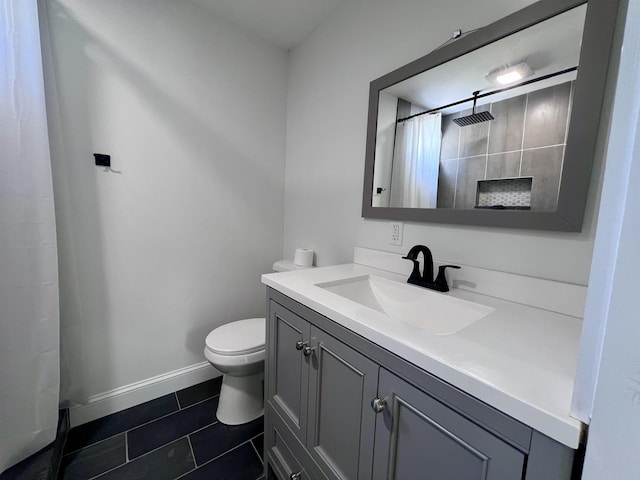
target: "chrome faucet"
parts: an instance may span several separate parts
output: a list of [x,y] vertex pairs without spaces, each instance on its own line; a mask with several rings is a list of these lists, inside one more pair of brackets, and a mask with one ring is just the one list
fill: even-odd
[[[408,283],[427,288],[442,292],[446,292],[450,290],[446,279],[445,272],[446,268],[451,268],[460,269],[460,267],[455,265],[443,265],[439,267],[438,274],[434,281],[433,276],[433,258],[430,249],[423,245],[415,245],[410,250],[407,255],[401,258],[413,261],[413,269],[407,281]],[[420,264],[418,260],[418,254],[423,253],[424,263],[422,274],[420,271]]]

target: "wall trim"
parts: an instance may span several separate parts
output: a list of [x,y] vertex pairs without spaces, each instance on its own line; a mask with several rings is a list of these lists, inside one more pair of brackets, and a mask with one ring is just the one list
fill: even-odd
[[74,427],[117,412],[173,392],[222,375],[222,374],[207,361],[196,364],[162,374],[121,387],[89,397],[88,404],[72,407],[69,411],[70,426]]

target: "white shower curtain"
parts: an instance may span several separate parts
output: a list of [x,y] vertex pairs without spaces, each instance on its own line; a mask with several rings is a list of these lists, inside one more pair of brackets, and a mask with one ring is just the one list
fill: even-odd
[[59,380],[59,322],[57,256],[52,183],[45,106],[41,51],[36,0],[0,0],[0,472],[49,444],[55,437],[58,414]]
[[390,207],[417,208],[436,208],[440,152],[441,146],[441,113],[423,115],[397,124],[393,161],[392,178],[390,194]]

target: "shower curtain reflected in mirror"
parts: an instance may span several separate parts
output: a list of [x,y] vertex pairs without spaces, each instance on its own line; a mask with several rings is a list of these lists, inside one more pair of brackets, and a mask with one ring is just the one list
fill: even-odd
[[0,0],[0,473],[53,441],[56,433],[59,397],[59,321],[57,252],[51,168],[46,117],[37,0]]
[[436,208],[437,196],[439,165],[441,142],[441,113],[430,114],[418,116],[397,124],[393,161],[390,197],[390,207],[411,208]]

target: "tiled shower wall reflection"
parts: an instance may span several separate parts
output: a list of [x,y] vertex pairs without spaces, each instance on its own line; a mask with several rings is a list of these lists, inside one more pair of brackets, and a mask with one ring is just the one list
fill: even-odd
[[442,139],[437,206],[441,208],[469,209],[474,207],[476,200],[476,186],[478,180],[532,176],[531,210],[555,210],[556,206],[566,138],[573,81],[561,84],[498,102],[477,107],[477,111],[489,110],[496,120],[459,128],[451,119],[471,114],[471,109],[442,117]]

